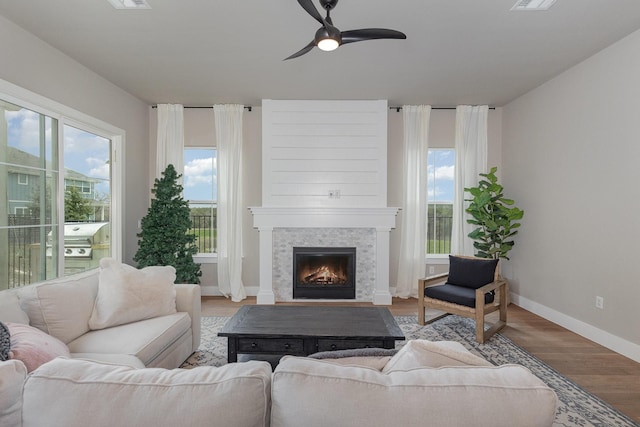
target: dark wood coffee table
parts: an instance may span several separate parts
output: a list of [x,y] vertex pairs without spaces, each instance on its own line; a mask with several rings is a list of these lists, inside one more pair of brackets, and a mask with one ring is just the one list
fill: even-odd
[[254,355],[291,355],[306,356],[317,352],[371,347],[391,349],[395,347],[395,340],[405,340],[404,335],[388,309],[383,307],[304,306],[252,305],[245,305],[230,319],[217,335],[228,338],[228,363],[237,362],[239,354]]

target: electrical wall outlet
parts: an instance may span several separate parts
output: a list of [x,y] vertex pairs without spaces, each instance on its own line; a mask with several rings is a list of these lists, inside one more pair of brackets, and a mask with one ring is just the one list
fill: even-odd
[[604,309],[604,298],[600,296],[596,296],[596,298],[595,307],[599,309]]
[[431,275],[435,274],[435,267],[433,266],[429,266],[429,274]]

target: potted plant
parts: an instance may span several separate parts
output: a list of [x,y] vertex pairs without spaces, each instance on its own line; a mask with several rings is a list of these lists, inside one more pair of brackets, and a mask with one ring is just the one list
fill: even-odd
[[485,179],[480,179],[477,187],[465,188],[465,192],[471,193],[472,198],[464,200],[470,202],[465,211],[472,216],[467,221],[471,224],[479,226],[467,235],[474,241],[474,246],[477,251],[476,256],[481,258],[504,259],[509,259],[507,255],[514,245],[513,237],[517,234],[521,223],[517,222],[524,217],[524,211],[514,206],[514,200],[504,197],[503,188],[498,182],[496,175],[497,167],[492,167],[489,173],[479,175]]
[[193,257],[198,251],[195,235],[188,233],[191,226],[190,210],[188,202],[183,199],[181,195],[183,188],[177,181],[179,177],[173,165],[169,164],[165,170],[161,179],[156,179],[152,192],[156,196],[152,200],[146,216],[141,220],[141,232],[136,235],[141,239],[138,243],[138,250],[133,258],[138,264],[138,268],[159,265],[172,265],[176,270],[176,283],[186,283],[199,284],[199,277],[201,276],[200,265],[194,262]]

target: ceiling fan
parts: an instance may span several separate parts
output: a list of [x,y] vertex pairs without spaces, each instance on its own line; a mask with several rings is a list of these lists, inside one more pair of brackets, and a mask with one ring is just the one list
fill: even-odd
[[286,60],[296,58],[307,53],[316,46],[322,50],[329,51],[334,50],[341,45],[354,42],[378,39],[407,39],[404,33],[394,30],[379,28],[371,28],[346,31],[341,31],[334,26],[329,12],[337,5],[338,0],[319,0],[321,5],[326,11],[326,18],[322,17],[311,0],[298,0],[298,3],[315,19],[323,26],[318,29],[313,40],[307,45],[299,51],[284,59]]

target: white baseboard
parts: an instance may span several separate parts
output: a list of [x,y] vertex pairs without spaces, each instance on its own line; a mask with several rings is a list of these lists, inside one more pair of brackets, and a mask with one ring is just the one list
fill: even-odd
[[634,343],[619,337],[557,311],[521,296],[511,293],[511,302],[529,311],[584,337],[633,360],[640,363],[640,345]]
[[[210,285],[201,285],[201,295],[204,296],[224,296],[219,290],[218,286]],[[247,296],[257,296],[259,290],[259,286],[244,286]]]

